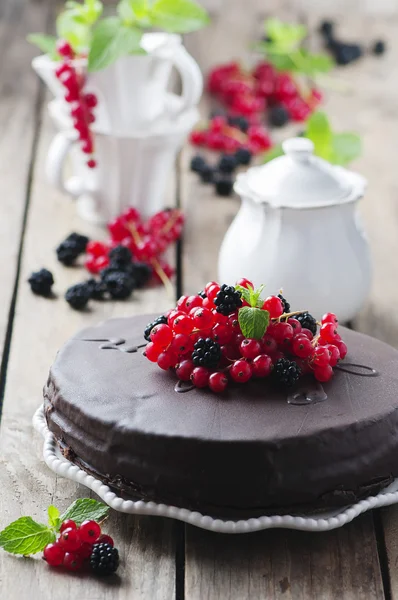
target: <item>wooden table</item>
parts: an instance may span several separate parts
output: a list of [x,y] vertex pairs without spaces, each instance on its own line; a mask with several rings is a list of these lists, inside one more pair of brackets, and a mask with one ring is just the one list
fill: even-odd
[[[27,32],[47,30],[54,17],[53,3],[43,0],[2,0],[0,7],[0,48],[2,56],[0,79],[0,358],[0,399],[5,398],[0,433],[0,528],[24,514],[42,520],[50,502],[63,509],[78,496],[87,496],[87,490],[54,475],[41,461],[41,442],[31,428],[31,416],[41,401],[41,390],[56,351],[75,330],[108,317],[163,310],[172,304],[163,289],[152,289],[136,294],[128,302],[96,304],[89,312],[73,312],[61,297],[68,286],[84,278],[81,268],[63,268],[55,259],[54,247],[74,229],[95,236],[104,234],[77,219],[73,203],[49,186],[44,175],[45,155],[54,132],[46,112],[46,95],[29,66],[34,50],[23,41]],[[116,581],[107,582],[61,573],[55,575],[38,559],[15,558],[0,551],[0,594],[5,600],[66,599],[202,600],[289,599],[363,599],[398,598],[398,506],[366,514],[340,530],[318,534],[276,530],[233,537],[212,534],[171,520],[111,514],[108,528],[117,541],[123,561]],[[381,61],[371,57],[338,73],[337,80],[348,85],[347,93],[330,92],[327,106],[336,128],[358,130],[364,139],[364,155],[354,166],[370,178],[369,191],[363,203],[363,215],[372,247],[374,260],[374,281],[370,299],[356,322],[356,327],[398,346],[398,295],[396,259],[398,252],[398,221],[396,172],[398,129],[398,63],[397,18],[395,12],[388,16],[360,15],[355,2],[341,20],[341,33],[352,39],[353,32],[366,41],[380,36],[387,39],[391,50]],[[170,189],[170,204],[179,204],[186,210],[187,222],[184,241],[177,250],[177,292],[195,292],[216,275],[216,256],[222,238],[239,205],[238,198],[224,199],[214,197],[209,187],[199,185],[187,168],[190,150],[184,150]],[[187,44],[205,71],[214,63],[235,57],[249,58],[248,45],[260,33],[262,20],[271,14],[304,20],[313,25],[318,17],[305,10],[309,2],[219,1],[214,3],[212,26],[189,37]],[[26,281],[30,272],[45,265],[55,273],[57,298],[51,301],[32,295]]]

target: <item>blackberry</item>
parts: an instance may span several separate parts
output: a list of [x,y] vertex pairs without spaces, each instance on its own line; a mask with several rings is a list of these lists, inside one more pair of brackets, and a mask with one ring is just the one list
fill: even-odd
[[118,245],[112,249],[109,253],[109,258],[111,263],[115,263],[120,266],[125,265],[130,265],[132,261],[132,253],[130,249],[122,245]]
[[316,335],[317,331],[317,325],[316,320],[310,313],[306,312],[300,314],[295,316],[295,317],[300,323],[303,329],[304,328],[308,329],[314,334],[312,335]]
[[245,166],[250,164],[252,158],[252,154],[250,150],[246,148],[242,147],[243,148],[240,148],[236,151],[234,156],[236,161],[239,165],[243,165]]
[[247,132],[249,127],[249,123],[247,119],[245,117],[239,116],[229,116],[228,119],[228,124],[234,127],[236,127],[240,129],[243,133]]
[[206,164],[203,168],[200,173],[200,178],[203,183],[212,183],[214,180],[214,175],[215,171],[214,168],[209,165]]
[[194,350],[192,354],[192,360],[195,366],[199,366],[209,368],[216,368],[221,358],[221,346],[215,341],[210,338],[199,338],[194,346]]
[[156,325],[163,324],[167,324],[167,317],[163,315],[161,315],[158,317],[152,322],[147,325],[144,331],[144,336],[145,340],[150,341],[150,334],[152,330]]
[[334,33],[334,23],[326,20],[321,22],[319,29],[320,32],[324,37],[329,38],[333,37]]
[[278,294],[278,298],[281,300],[283,307],[284,313],[289,313],[291,309],[289,302],[284,298],[282,294]]
[[54,283],[53,274],[48,270],[44,268],[36,272],[33,272],[28,279],[32,292],[37,295],[46,296],[51,296],[51,288]]
[[231,195],[233,190],[234,181],[229,175],[217,174],[215,177],[215,190],[217,195],[226,197]]
[[232,286],[230,286],[223,284],[214,300],[214,304],[216,305],[218,312],[226,316],[230,314],[242,306],[241,293]]
[[[129,297],[133,291],[135,287],[135,281],[129,274],[122,271],[113,270],[106,275],[102,280],[107,290],[113,299],[125,299]],[[102,278],[102,271],[101,276]]]
[[78,248],[79,248],[80,253],[84,253],[86,250],[87,245],[90,239],[86,236],[73,232],[67,237],[65,241],[72,242]]
[[207,165],[206,161],[203,156],[199,155],[196,155],[192,157],[190,164],[190,169],[194,172],[200,174],[202,171]]
[[65,294],[65,299],[73,309],[77,310],[81,310],[85,308],[90,298],[91,293],[90,288],[86,283],[80,283],[70,287]]
[[277,105],[269,109],[268,116],[268,120],[270,125],[276,127],[281,127],[288,123],[290,119],[289,113],[285,107],[281,105]]
[[66,266],[70,266],[74,264],[79,255],[82,253],[79,245],[72,240],[71,241],[65,240],[56,248],[56,252],[57,256],[59,262]]
[[90,568],[95,574],[103,576],[115,573],[119,565],[119,555],[118,550],[108,543],[94,543],[90,557]]
[[225,173],[232,173],[235,169],[237,166],[237,162],[235,156],[233,155],[223,154],[225,155],[222,155],[218,163],[217,167],[220,172]]
[[285,358],[281,358],[276,361],[274,365],[273,371],[273,375],[279,383],[289,387],[293,386],[299,380],[301,373],[301,369],[298,364],[294,361]]
[[107,289],[105,285],[102,281],[97,281],[97,280],[93,278],[91,279],[86,281],[86,285],[88,286],[90,293],[90,298],[96,300],[103,300],[104,296],[107,291]]
[[357,44],[347,44],[342,42],[334,41],[330,41],[329,47],[334,57],[337,64],[342,65],[346,65],[358,59],[362,56],[362,48]]
[[202,291],[198,292],[198,294],[201,298],[205,299],[207,296],[205,291],[204,290],[200,290]]
[[380,55],[384,54],[386,50],[386,46],[384,41],[380,40],[379,40],[375,42],[372,47],[372,53],[375,55]]
[[132,264],[131,276],[134,280],[137,288],[143,287],[150,279],[152,275],[152,268],[145,263],[137,262]]

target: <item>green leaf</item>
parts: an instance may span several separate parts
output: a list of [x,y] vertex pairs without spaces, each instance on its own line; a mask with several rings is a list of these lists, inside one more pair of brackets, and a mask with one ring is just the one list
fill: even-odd
[[301,24],[291,24],[285,23],[276,18],[271,18],[265,21],[265,32],[275,45],[283,46],[290,48],[298,45],[307,35],[307,28]]
[[34,554],[42,551],[47,544],[55,541],[56,536],[53,530],[44,525],[37,523],[30,517],[22,517],[12,523],[2,531],[0,533],[0,546],[9,553],[27,555]]
[[361,155],[362,149],[361,139],[359,135],[354,133],[347,132],[345,133],[334,134],[332,138],[332,146],[331,161],[332,163],[344,166],[346,165]]
[[314,144],[315,150],[315,154],[327,160],[330,158],[331,150],[332,136],[333,136],[330,124],[326,114],[321,111],[315,111],[309,118],[306,125],[305,137],[309,138]]
[[49,526],[57,530],[61,524],[59,511],[55,506],[51,505],[48,508],[48,522]]
[[235,289],[240,292],[243,300],[250,304],[251,294],[251,293],[249,289],[239,285],[237,285],[236,284]]
[[208,24],[209,20],[207,12],[198,4],[192,0],[155,0],[150,9],[149,15],[153,26],[164,30],[168,32],[181,33],[186,33],[197,30]]
[[250,304],[252,307],[261,308],[264,302],[261,298],[261,294],[264,288],[264,285],[261,285],[258,289],[254,291],[253,289],[251,292],[251,299]]
[[52,55],[56,53],[56,42],[57,40],[55,36],[48,35],[44,34],[37,33],[28,35],[27,40],[31,43],[35,45],[43,52],[52,56]]
[[267,151],[263,157],[263,162],[266,163],[276,158],[284,155],[283,149],[281,144],[279,144],[274,146],[274,147]]
[[76,52],[84,50],[89,46],[90,36],[90,27],[86,24],[82,23],[75,9],[68,9],[61,13],[56,20],[56,29],[58,38],[67,40]]
[[303,62],[302,71],[305,74],[309,76],[313,76],[319,73],[326,73],[330,71],[334,65],[334,61],[329,55],[325,54],[315,54],[311,53],[305,49],[301,49],[301,58]]
[[147,0],[121,0],[117,7],[117,11],[124,24],[129,25],[136,24],[145,27],[151,27],[151,21],[149,17],[149,8]]
[[87,498],[82,498],[76,500],[64,513],[60,518],[62,522],[67,519],[73,519],[79,526],[85,519],[94,520],[98,522],[104,520],[108,515],[109,511],[109,507],[106,505],[93,499]]
[[248,307],[243,307],[239,309],[238,315],[238,319],[243,335],[247,338],[261,339],[267,329],[269,322],[269,312],[260,308]]
[[122,56],[126,56],[133,53],[142,53],[140,42],[143,33],[137,28],[124,26],[118,17],[110,17],[100,21],[93,31],[92,39],[88,62],[88,71],[95,71],[106,68]]

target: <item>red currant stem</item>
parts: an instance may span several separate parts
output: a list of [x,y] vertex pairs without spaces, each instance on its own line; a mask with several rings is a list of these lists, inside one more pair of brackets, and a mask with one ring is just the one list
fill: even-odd
[[223,127],[222,132],[222,133],[228,137],[232,138],[243,144],[244,144],[248,141],[248,136],[244,134],[244,133],[233,127],[227,125]]
[[172,217],[168,220],[159,232],[159,235],[163,235],[169,231],[174,225],[177,221],[180,215],[180,211],[177,210],[179,209],[175,209],[174,208]]
[[312,345],[315,347],[317,344],[320,337],[319,333],[318,335],[314,336],[314,337],[311,341]]
[[299,310],[301,311],[296,311],[282,314],[279,318],[273,319],[270,320],[280,322],[281,319],[284,319],[292,317],[292,316],[301,314],[304,312],[309,312],[305,310]]

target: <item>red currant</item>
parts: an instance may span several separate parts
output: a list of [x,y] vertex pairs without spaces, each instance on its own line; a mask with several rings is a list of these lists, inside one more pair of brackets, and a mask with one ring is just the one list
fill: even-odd
[[320,337],[325,340],[332,343],[336,340],[337,332],[337,326],[333,323],[328,322],[321,325],[320,332]]
[[51,543],[47,545],[44,549],[43,553],[43,557],[50,566],[60,566],[63,562],[65,554],[65,549],[59,544],[57,542]]
[[301,334],[296,334],[292,341],[292,347],[293,353],[297,356],[301,358],[307,358],[313,353],[313,348],[310,340],[305,336]]
[[97,164],[96,160],[92,159],[91,159],[87,161],[87,166],[91,169],[95,168],[97,165]]
[[173,338],[173,331],[168,325],[164,324],[155,325],[152,329],[150,333],[150,338],[153,343],[162,348],[167,348],[170,344]]
[[194,320],[189,316],[184,314],[180,316],[176,316],[173,320],[173,331],[177,334],[182,334],[189,335],[194,328]]
[[217,283],[209,288],[208,289],[206,293],[207,297],[207,298],[213,302],[217,295],[220,290],[220,287]]
[[177,302],[177,309],[182,312],[187,313],[188,311],[186,304],[188,297],[186,296],[181,296]]
[[251,377],[253,372],[251,365],[245,360],[238,360],[233,363],[230,369],[230,374],[233,380],[240,383],[244,383],[248,381]]
[[83,564],[83,558],[77,554],[72,552],[66,552],[65,557],[64,555],[63,565],[66,569],[72,571],[76,571],[80,570]]
[[60,527],[60,533],[62,533],[65,529],[69,529],[69,528],[73,529],[77,529],[77,525],[76,525],[75,521],[74,521],[70,519],[65,519],[67,520],[63,521]]
[[195,327],[200,330],[205,329],[211,328],[214,322],[214,316],[210,310],[205,308],[196,308],[193,317]]
[[[90,557],[92,552],[93,546],[94,545],[88,542],[83,542],[79,549],[77,550],[76,554],[77,554],[83,559],[91,558]],[[99,542],[99,538],[97,541]]]
[[232,328],[227,325],[217,323],[212,330],[212,335],[211,337],[221,345],[228,344],[232,339],[234,334]]
[[317,367],[324,367],[328,365],[329,365],[330,359],[330,355],[326,347],[322,346],[318,346],[314,349],[313,360],[313,364]]
[[223,357],[227,359],[227,362],[232,360],[233,361],[238,359],[242,356],[241,355],[239,348],[235,345],[231,344],[221,345],[221,350]]
[[101,530],[100,526],[96,521],[92,520],[85,520],[81,525],[79,529],[79,537],[82,542],[94,543],[98,538],[101,534]]
[[183,312],[177,309],[172,309],[174,310],[171,310],[167,317],[167,323],[172,329],[173,325],[174,319],[178,317],[179,316],[186,316],[186,313]]
[[270,313],[270,319],[278,318],[284,313],[282,301],[276,296],[269,296],[264,302],[262,308]]
[[294,332],[293,328],[290,324],[283,322],[279,322],[274,325],[272,334],[276,341],[281,344],[286,340],[289,340],[293,338]]
[[241,278],[243,279],[239,279],[236,283],[236,285],[238,285],[247,289],[250,287],[253,289],[254,289],[254,287],[253,283],[249,280],[245,278]]
[[196,387],[201,388],[207,387],[209,382],[210,372],[207,368],[203,367],[195,367],[192,372],[190,378],[192,382]]
[[215,372],[210,375],[208,382],[209,388],[214,392],[218,393],[223,392],[226,388],[228,384],[228,379],[225,374],[226,373],[220,372]]
[[301,332],[302,332],[302,326],[300,322],[297,319],[293,318],[289,318],[288,320],[287,318],[287,323],[291,325],[293,327],[295,335]]
[[261,354],[254,358],[252,365],[253,373],[253,377],[260,378],[265,377],[269,375],[272,369],[272,362],[271,357],[265,354]]
[[245,338],[240,345],[240,350],[243,357],[249,359],[253,359],[261,354],[261,345],[258,340],[249,338]]
[[182,356],[188,353],[192,353],[194,349],[194,343],[192,339],[188,335],[184,334],[177,334],[173,339],[170,346],[170,350],[174,352],[179,356]]
[[193,361],[188,359],[181,361],[177,367],[176,372],[177,377],[182,381],[189,381],[191,377],[192,371],[193,371],[195,367]]
[[337,327],[338,323],[338,319],[337,317],[334,313],[330,313],[330,312],[323,315],[321,322],[322,324],[327,323],[332,323],[336,325]]
[[344,359],[347,354],[348,350],[346,345],[343,341],[339,340],[340,341],[335,342],[340,354],[340,358],[343,359]]
[[67,551],[74,551],[78,549],[81,543],[78,529],[66,528],[61,534],[59,538],[59,542],[63,548]]
[[56,49],[59,55],[65,58],[67,58],[72,59],[74,56],[74,52],[70,43],[65,40],[58,40],[56,45]]
[[338,347],[332,344],[327,345],[323,347],[326,348],[329,353],[330,357],[329,363],[333,368],[337,364],[340,358],[340,353]]
[[169,370],[170,368],[175,367],[178,361],[178,357],[177,356],[174,352],[168,351],[164,351],[159,354],[157,361],[158,366],[164,370]]
[[277,349],[277,342],[270,334],[266,333],[265,334],[262,339],[262,345],[263,349],[266,354],[270,354],[274,353]]
[[203,298],[201,296],[197,295],[193,295],[188,297],[185,304],[188,311],[196,307],[201,307],[203,302]]
[[99,241],[97,241],[91,240],[93,241],[89,241],[86,248],[86,252],[91,255],[95,257],[99,257],[105,255],[106,255],[107,251],[105,244]]
[[96,95],[92,93],[86,93],[84,97],[85,102],[88,108],[92,109],[96,107],[98,103],[98,101]]
[[209,281],[205,286],[204,290],[206,294],[207,295],[210,288],[214,285],[220,287],[217,282],[213,281]]
[[114,541],[112,537],[106,534],[102,534],[97,541],[97,543],[106,543],[114,547]]
[[314,336],[312,332],[308,329],[306,328],[302,328],[300,332],[301,334],[306,336],[309,340],[312,340]]
[[332,366],[329,365],[321,367],[316,367],[314,370],[314,375],[317,380],[321,382],[326,382],[330,380],[333,375],[333,371]]

